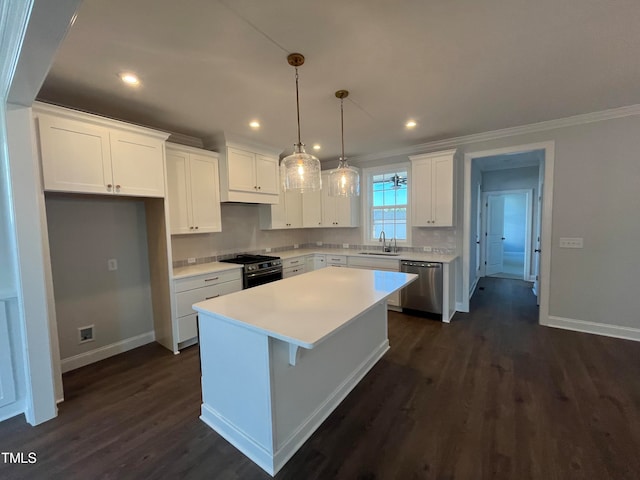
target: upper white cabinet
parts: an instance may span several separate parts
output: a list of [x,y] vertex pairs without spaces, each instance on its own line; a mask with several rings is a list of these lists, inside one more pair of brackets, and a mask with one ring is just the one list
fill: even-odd
[[454,160],[455,150],[449,150],[440,152],[418,155],[409,157],[411,161],[411,190],[412,212],[412,225],[418,227],[450,227],[454,225]]
[[[322,218],[322,191],[316,191],[314,192],[304,192],[302,195],[302,222],[304,228],[323,227]],[[327,188],[326,183],[324,188]]]
[[236,139],[232,140],[226,135],[214,139],[211,146],[220,151],[220,194],[222,202],[236,202],[274,204],[278,204],[280,190],[279,181],[279,154],[277,150],[250,142]]
[[39,104],[34,107],[34,114],[37,120],[45,190],[67,192],[110,194],[149,197],[165,197],[164,158],[164,143],[168,134],[71,110]]
[[323,173],[322,183],[323,183],[321,206],[322,204],[322,227],[355,227],[359,226],[359,215],[358,202],[360,197],[334,197],[329,195],[328,181],[328,173]]
[[284,192],[280,194],[280,203],[273,205],[260,205],[260,229],[266,229],[300,228],[303,226],[302,207],[302,194],[294,192]]
[[166,148],[167,188],[171,234],[211,233],[221,231],[221,212],[220,207],[218,157],[216,153],[175,144],[167,143]]

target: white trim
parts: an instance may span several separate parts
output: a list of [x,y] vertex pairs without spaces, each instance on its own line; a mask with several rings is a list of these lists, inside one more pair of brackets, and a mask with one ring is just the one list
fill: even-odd
[[152,331],[133,337],[80,354],[60,360],[63,373],[103,360],[110,357],[133,349],[155,341],[155,333]]
[[555,141],[548,141],[532,144],[519,145],[503,148],[484,151],[468,152],[464,154],[464,180],[463,213],[462,292],[463,297],[461,301],[462,307],[461,311],[469,311],[470,274],[469,269],[470,241],[469,236],[471,221],[471,168],[473,159],[488,156],[536,150],[545,150],[544,169],[544,175],[545,191],[543,196],[542,215],[541,249],[542,253],[539,276],[540,280],[540,293],[539,324],[545,324],[549,316],[550,264],[551,250],[551,237],[553,194],[553,184],[555,149]]
[[471,285],[469,293],[469,298],[470,300],[473,296],[475,292],[478,285],[479,281],[481,277],[476,277],[473,283],[473,285]]
[[549,316],[548,321],[542,325],[550,327],[586,333],[606,336],[616,338],[635,341],[640,341],[640,329],[636,328],[618,326],[600,323],[554,316]]
[[[522,280],[530,279],[531,273],[532,244],[533,218],[533,189],[512,189],[510,190],[499,190],[482,192],[482,198],[480,208],[482,215],[482,219],[481,223],[482,227],[481,231],[487,232],[488,227],[487,224],[488,214],[486,205],[490,196],[511,195],[524,195],[526,204],[525,219],[525,252],[524,264],[522,274]],[[480,247],[481,256],[479,263],[480,276],[486,276],[486,268],[485,263],[487,256],[487,244],[485,235],[480,235]]]
[[457,137],[429,142],[388,151],[350,158],[352,163],[364,162],[399,156],[412,155],[440,149],[444,149],[479,142],[483,142],[508,137],[552,130],[559,128],[575,126],[607,120],[640,115],[640,104],[626,106],[600,111],[530,124]]
[[371,193],[369,190],[369,178],[374,175],[389,173],[393,170],[407,170],[407,217],[406,221],[407,237],[406,241],[397,241],[397,244],[404,246],[411,246],[412,233],[411,210],[411,164],[408,162],[401,162],[383,166],[361,168],[362,177],[361,206],[361,225],[362,245],[378,245],[379,241],[373,241],[368,238],[368,233],[371,227],[370,221],[371,201]]

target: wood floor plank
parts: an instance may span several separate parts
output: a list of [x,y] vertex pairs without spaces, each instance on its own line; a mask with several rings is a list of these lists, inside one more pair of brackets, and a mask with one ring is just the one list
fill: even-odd
[[[537,307],[528,282],[484,277],[472,300],[470,314],[457,314],[449,326],[427,318],[391,312],[388,318],[391,349],[275,477],[280,480],[371,479],[404,479],[632,480],[640,477],[640,343],[537,326]],[[64,375],[65,397],[57,418],[37,427],[29,427],[22,416],[0,423],[0,452],[37,452],[37,464],[13,465],[0,462],[0,479],[176,479],[259,480],[271,478],[199,419],[201,401],[197,347],[192,347],[175,356],[154,343]]]

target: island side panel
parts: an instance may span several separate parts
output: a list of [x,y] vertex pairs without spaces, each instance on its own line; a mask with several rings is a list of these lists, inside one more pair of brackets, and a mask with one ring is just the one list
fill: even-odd
[[272,338],[270,340],[275,441],[275,471],[277,472],[357,384],[389,348],[387,328],[387,303],[383,301],[355,319],[335,334],[312,349],[299,348],[296,366],[289,365],[288,343]]
[[269,369],[269,340],[267,336],[217,318],[213,315],[199,313],[199,336],[202,371],[202,393],[203,399],[201,419],[224,437],[251,459],[267,471],[272,471],[273,439]]

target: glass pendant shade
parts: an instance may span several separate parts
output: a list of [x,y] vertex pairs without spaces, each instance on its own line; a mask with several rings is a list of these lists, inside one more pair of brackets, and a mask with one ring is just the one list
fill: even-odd
[[305,152],[304,145],[300,139],[300,119],[299,90],[298,86],[299,80],[298,71],[298,67],[304,64],[304,55],[297,53],[292,53],[287,58],[289,64],[295,67],[296,97],[297,125],[298,141],[294,146],[294,153],[282,159],[280,166],[280,171],[282,187],[285,192],[289,191],[301,193],[311,191],[317,191],[322,188],[321,171],[321,165],[319,159],[312,155]]
[[329,179],[329,196],[343,196],[345,197],[359,196],[360,192],[360,180],[358,170],[352,167],[348,166],[346,159],[341,158],[338,168],[330,171],[328,179]]
[[321,165],[319,159],[312,155],[305,152],[304,144],[296,144],[293,154],[282,159],[280,167],[282,184],[285,191],[303,192],[316,191],[321,190],[322,186],[321,175]]

